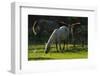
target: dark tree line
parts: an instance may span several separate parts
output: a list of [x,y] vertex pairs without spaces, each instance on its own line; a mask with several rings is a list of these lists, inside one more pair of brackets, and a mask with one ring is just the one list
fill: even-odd
[[[74,39],[75,40],[72,40],[72,36],[70,34],[69,41],[71,44],[72,42],[73,41],[75,42],[73,43],[77,43],[77,44],[81,42],[83,42],[83,44],[87,44],[88,40],[88,18],[86,17],[75,17],[65,16],[67,17],[63,16],[65,17],[61,16],[50,16],[36,15],[28,15],[28,42],[31,43],[35,43],[39,42],[42,43],[46,42],[53,31],[54,28],[58,28],[64,25],[65,26],[69,27],[70,26],[68,25],[72,25],[76,23],[81,23],[74,26],[73,25],[73,32],[74,36],[73,34]],[[36,20],[37,22],[37,23],[35,27],[36,29],[39,24],[40,29],[39,27],[39,33],[36,35],[35,36],[32,30],[33,25],[35,22]],[[52,26],[50,25],[50,27],[48,27],[46,26],[50,24],[47,23],[46,24],[46,20],[48,21],[55,22],[53,23],[49,23],[52,24],[53,25],[54,23],[58,23],[56,24],[55,25],[51,27]],[[40,20],[44,20],[44,23],[42,23],[38,24],[38,23]],[[46,29],[50,31],[48,31],[44,30]],[[57,26],[57,27],[54,26],[58,25]],[[42,30],[41,28],[42,26]],[[70,27],[72,28],[71,26]]]

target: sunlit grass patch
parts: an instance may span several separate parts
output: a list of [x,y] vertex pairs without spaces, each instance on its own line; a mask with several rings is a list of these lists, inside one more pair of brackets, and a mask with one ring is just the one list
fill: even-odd
[[88,58],[88,53],[87,46],[84,47],[84,48],[80,46],[76,45],[78,46],[74,47],[71,45],[69,45],[67,50],[64,50],[64,53],[58,52],[56,50],[55,45],[52,45],[52,46],[49,53],[47,54],[44,53],[44,47],[46,47],[42,44],[38,44],[34,45],[29,45],[28,50],[28,60],[46,60],[53,59],[51,60],[56,59],[79,59]]

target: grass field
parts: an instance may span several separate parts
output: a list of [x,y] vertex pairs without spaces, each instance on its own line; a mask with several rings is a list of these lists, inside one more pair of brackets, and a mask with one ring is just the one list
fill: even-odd
[[55,45],[52,45],[49,53],[47,54],[44,53],[44,47],[46,47],[42,44],[34,44],[36,45],[29,44],[28,49],[28,59],[29,61],[34,60],[46,60],[53,59],[51,60],[56,59],[79,59],[88,58],[88,51],[86,45],[85,46],[83,49],[82,47],[78,45],[74,48],[74,47],[71,46],[73,45],[69,45],[67,51],[66,49],[64,53],[58,52],[56,52],[56,50]]

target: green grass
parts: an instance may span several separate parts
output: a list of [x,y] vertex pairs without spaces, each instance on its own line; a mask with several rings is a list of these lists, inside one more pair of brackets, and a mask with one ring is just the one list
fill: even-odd
[[86,46],[83,48],[82,47],[78,45],[74,48],[73,49],[72,45],[69,45],[67,50],[64,51],[64,53],[58,52],[56,52],[56,50],[55,45],[52,45],[49,53],[47,54],[44,53],[44,48],[45,46],[41,44],[37,44],[33,45],[31,43],[28,47],[28,60],[31,60],[29,61],[34,60],[46,60],[53,59],[51,60],[56,59],[79,59],[88,58],[88,52]]

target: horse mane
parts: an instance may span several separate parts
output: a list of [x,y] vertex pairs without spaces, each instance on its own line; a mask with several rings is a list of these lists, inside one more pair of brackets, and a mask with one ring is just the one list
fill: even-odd
[[46,44],[45,50],[46,49],[49,47],[50,47],[51,43],[53,43],[55,36],[55,34],[58,29],[55,29],[49,38],[47,43]]

